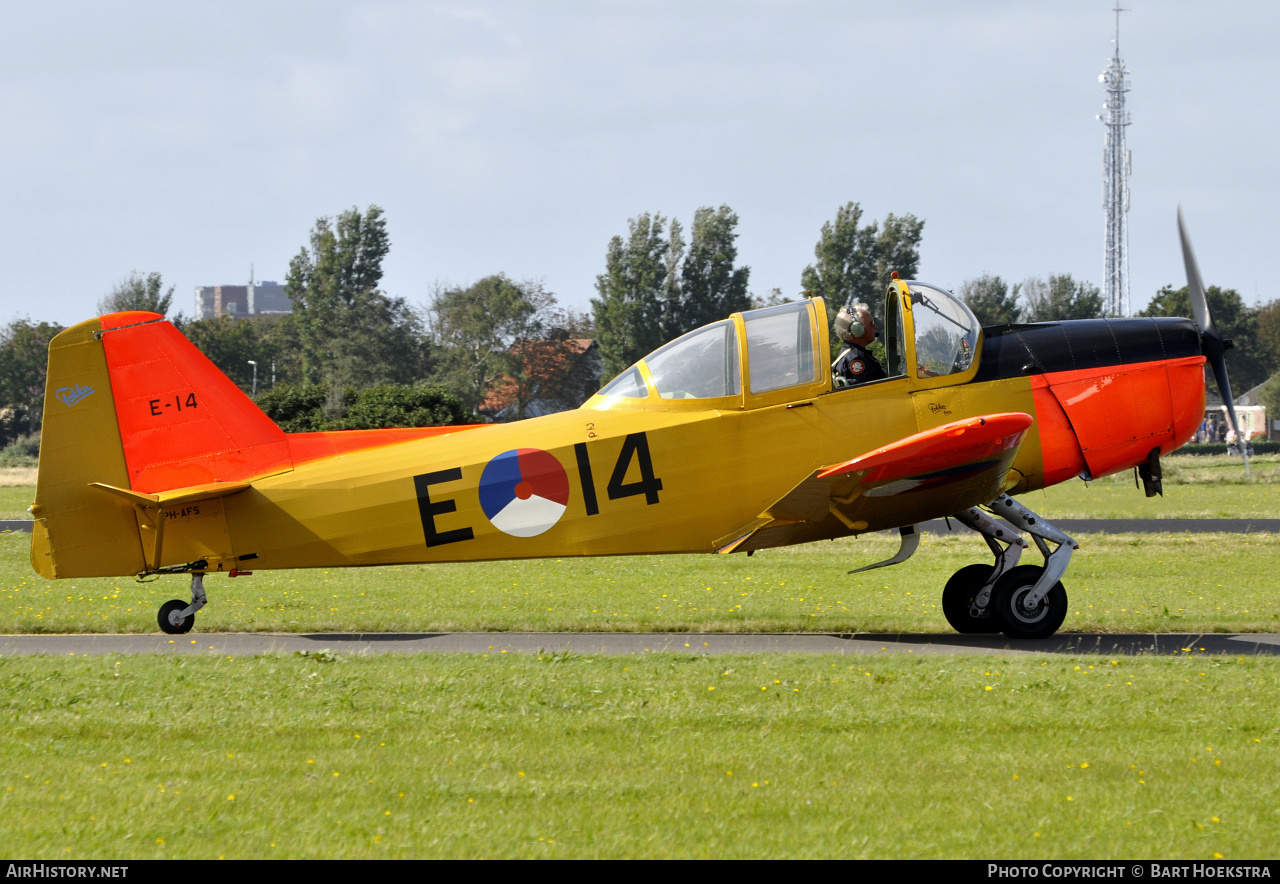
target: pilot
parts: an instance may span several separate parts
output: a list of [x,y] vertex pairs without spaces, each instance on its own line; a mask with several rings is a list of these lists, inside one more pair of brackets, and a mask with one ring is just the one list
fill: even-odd
[[867,304],[859,302],[840,310],[834,323],[837,336],[848,345],[834,362],[832,367],[836,386],[845,387],[886,378],[888,373],[866,348],[877,336],[877,327]]

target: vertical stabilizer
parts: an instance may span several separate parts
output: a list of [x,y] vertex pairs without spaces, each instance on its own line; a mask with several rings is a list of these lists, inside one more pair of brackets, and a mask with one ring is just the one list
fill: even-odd
[[79,324],[57,335],[50,344],[36,496],[31,557],[34,569],[46,578],[69,576],[107,576],[142,572],[143,557],[136,517],[132,505],[89,486],[95,481],[128,488],[129,481],[102,340],[100,319]]

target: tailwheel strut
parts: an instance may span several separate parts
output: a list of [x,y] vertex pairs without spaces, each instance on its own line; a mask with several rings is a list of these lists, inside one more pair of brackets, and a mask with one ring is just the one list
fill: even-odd
[[159,610],[157,619],[160,629],[167,634],[184,634],[190,631],[195,621],[195,613],[207,604],[207,596],[203,587],[204,572],[194,572],[191,578],[191,593],[192,599],[189,604],[180,600],[172,600],[165,603]]

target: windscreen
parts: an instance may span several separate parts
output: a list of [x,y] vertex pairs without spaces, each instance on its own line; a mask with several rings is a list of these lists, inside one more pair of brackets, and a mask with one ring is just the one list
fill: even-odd
[[971,311],[957,298],[949,292],[929,286],[913,282],[908,284],[911,293],[912,313],[915,335],[917,370],[923,378],[962,372],[968,369],[973,361],[980,325]]

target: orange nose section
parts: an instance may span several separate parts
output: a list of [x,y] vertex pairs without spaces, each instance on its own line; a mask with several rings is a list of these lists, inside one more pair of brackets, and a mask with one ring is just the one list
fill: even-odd
[[1164,456],[1189,440],[1202,419],[1205,399],[1203,355],[1178,359],[1097,369],[1046,374],[1032,378],[1047,486],[1085,472],[1096,478],[1143,464],[1154,447]]

